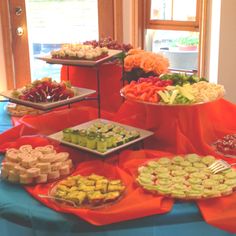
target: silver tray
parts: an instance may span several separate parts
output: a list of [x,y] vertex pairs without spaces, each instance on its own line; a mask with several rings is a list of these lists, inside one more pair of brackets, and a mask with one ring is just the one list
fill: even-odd
[[132,98],[126,96],[122,88],[120,91],[120,95],[126,99],[126,100],[138,103],[150,105],[159,106],[177,107],[183,106],[186,107],[201,105],[207,104],[210,103],[217,101],[222,98],[224,97],[219,97],[216,99],[212,101],[204,102],[193,103],[179,104],[167,104],[159,102],[157,103],[150,102],[136,99]]
[[136,139],[126,143],[117,147],[111,148],[106,151],[107,152],[102,153],[98,151],[85,147],[63,140],[63,131],[58,132],[48,136],[50,138],[64,144],[83,150],[102,156],[105,156],[111,153],[121,149],[135,143],[140,141],[154,134],[153,132],[141,129],[134,127],[111,121],[103,119],[96,119],[91,121],[75,126],[70,128],[77,129],[85,129],[92,125],[94,123],[99,122],[115,124],[125,128],[128,130],[135,130],[140,132],[140,137]]
[[82,66],[95,66],[103,63],[107,61],[108,61],[115,56],[116,56],[123,52],[120,50],[108,50],[108,55],[100,59],[96,60],[86,60],[72,59],[68,59],[52,58],[51,55],[47,56],[42,56],[36,57],[34,58],[38,59],[48,62],[46,63],[55,64],[71,65]]
[[73,97],[68,99],[53,102],[37,103],[29,101],[27,101],[16,98],[13,96],[12,95],[13,90],[9,90],[4,92],[1,92],[0,95],[9,98],[10,101],[14,103],[23,105],[35,108],[36,109],[43,110],[47,110],[51,109],[65,105],[71,104],[72,103],[77,102],[81,100],[85,97],[93,94],[97,92],[94,90],[84,88],[72,87],[76,94],[78,94]]

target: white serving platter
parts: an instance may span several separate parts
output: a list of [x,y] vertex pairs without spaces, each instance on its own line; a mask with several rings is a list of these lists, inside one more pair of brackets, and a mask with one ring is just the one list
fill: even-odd
[[158,106],[173,107],[190,107],[195,106],[202,105],[210,103],[217,101],[222,98],[224,97],[222,96],[220,96],[214,100],[205,102],[190,103],[182,104],[167,104],[160,102],[156,102],[158,103],[151,102],[140,100],[133,98],[130,97],[125,95],[124,89],[121,89],[120,91],[120,95],[126,99],[128,101],[130,101],[143,104],[150,105]]
[[39,56],[34,58],[38,59],[48,62],[46,63],[55,64],[69,65],[80,66],[95,66],[103,63],[110,60],[114,57],[118,55],[123,52],[120,50],[111,50],[111,48],[108,52],[108,55],[104,57],[97,60],[73,59],[52,58],[51,55],[45,56]]
[[97,92],[94,90],[84,88],[72,87],[75,92],[76,95],[74,97],[63,100],[53,102],[37,103],[29,101],[27,101],[16,98],[13,96],[12,95],[13,90],[9,90],[2,92],[0,92],[0,96],[1,95],[9,99],[9,101],[14,103],[23,105],[35,108],[36,109],[43,110],[47,110],[62,106],[77,102],[88,96],[93,94]]
[[86,151],[102,156],[105,156],[111,153],[121,149],[130,145],[138,142],[145,139],[150,136],[154,134],[153,132],[126,125],[116,122],[111,121],[104,119],[94,119],[96,120],[89,121],[85,123],[71,127],[69,128],[76,129],[85,129],[92,125],[92,124],[97,122],[108,123],[114,124],[123,127],[128,130],[135,130],[139,132],[140,133],[140,137],[124,144],[117,147],[111,148],[106,151],[107,152],[102,153],[96,150],[90,149],[89,148],[63,140],[63,131],[58,132],[48,136],[50,138],[64,144]]

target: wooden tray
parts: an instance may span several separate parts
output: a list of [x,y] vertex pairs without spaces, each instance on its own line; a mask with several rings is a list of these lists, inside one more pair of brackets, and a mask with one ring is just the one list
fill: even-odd
[[53,102],[37,103],[29,101],[27,101],[16,98],[13,96],[12,95],[13,90],[9,90],[4,92],[1,92],[0,95],[9,98],[9,101],[14,103],[23,105],[35,108],[36,109],[43,110],[47,110],[66,105],[77,102],[88,96],[93,94],[97,92],[94,90],[84,88],[72,87],[77,95],[71,98],[63,100]]
[[102,58],[97,60],[90,60],[68,59],[52,58],[51,55],[45,56],[40,56],[35,58],[38,59],[48,62],[46,63],[55,64],[69,65],[82,66],[90,66],[90,67],[98,65],[110,60],[111,59],[116,56],[123,52],[120,50],[109,50],[108,52],[108,56]]
[[96,150],[90,149],[89,148],[63,140],[63,131],[58,132],[51,135],[48,137],[50,138],[64,144],[86,151],[91,152],[98,155],[103,156],[105,156],[111,153],[121,149],[130,145],[138,142],[154,134],[153,132],[141,129],[134,127],[111,121],[103,119],[97,119],[90,121],[70,128],[75,129],[85,129],[92,125],[94,123],[99,122],[115,124],[125,128],[128,130],[135,130],[140,132],[140,137],[124,144],[117,147],[111,148],[106,151],[107,152],[102,153]]

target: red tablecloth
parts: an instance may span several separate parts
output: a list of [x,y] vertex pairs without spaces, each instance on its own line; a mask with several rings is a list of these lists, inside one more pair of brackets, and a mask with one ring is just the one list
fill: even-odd
[[[187,153],[212,154],[222,158],[224,157],[216,154],[210,144],[218,138],[230,133],[236,133],[236,106],[233,104],[223,99],[208,104],[186,107],[182,106],[174,107],[145,105],[131,102],[126,102],[121,105],[121,102],[115,103],[116,99],[112,100],[112,93],[107,97],[101,99],[107,99],[106,105],[103,104],[103,109],[111,113],[102,113],[108,118],[109,114],[111,119],[123,123],[154,131],[154,136],[148,139],[145,143],[145,148],[156,150],[157,151],[126,151],[121,154],[105,161],[108,166],[112,163],[112,169],[119,174],[122,179],[126,179],[129,187],[127,196],[119,202],[121,208],[118,208],[114,205],[109,211],[109,208],[95,212],[86,210],[83,214],[79,209],[76,214],[94,224],[105,224],[133,218],[142,217],[148,215],[166,212],[170,210],[173,202],[161,197],[144,194],[141,189],[134,184],[135,171],[138,165],[148,158],[158,157],[163,155],[163,151],[176,154]],[[71,126],[96,118],[97,112],[96,107],[85,107],[78,104],[69,109],[61,109],[37,116],[28,116],[24,117],[19,120],[19,125],[0,135],[1,150],[15,145],[14,141],[22,136],[41,134],[50,134]],[[235,224],[236,216],[236,194],[227,197],[211,200],[200,201],[197,203],[202,213],[204,218],[208,223],[225,230],[236,233],[236,228]],[[39,186],[26,189],[36,197],[35,193],[46,191],[44,187]],[[83,171],[81,166],[91,165],[92,162],[85,162],[78,166],[77,172]],[[86,160],[90,159],[90,155],[80,153],[81,160]],[[108,83],[102,91],[103,94],[110,94]],[[90,76],[86,74],[81,88],[86,83],[90,84],[86,79]],[[94,166],[101,165],[101,161],[96,161]],[[155,207],[150,206],[153,200],[155,203]],[[118,94],[118,86],[113,86]],[[39,200],[48,205],[47,200]],[[57,209],[55,210],[67,211],[66,209]],[[127,203],[123,205],[122,201]],[[117,112],[114,111],[119,107]]]
[[[119,64],[109,63],[108,63],[99,66],[100,95],[101,103],[101,109],[105,111],[112,112],[116,112],[119,108],[122,103],[123,99],[120,95],[120,90],[123,84],[122,81],[122,68]],[[97,91],[97,77],[95,68],[91,67],[63,66],[61,72],[61,80],[69,80],[73,86],[81,87],[86,88],[93,89]],[[86,101],[81,104],[96,107],[97,107],[97,101]]]

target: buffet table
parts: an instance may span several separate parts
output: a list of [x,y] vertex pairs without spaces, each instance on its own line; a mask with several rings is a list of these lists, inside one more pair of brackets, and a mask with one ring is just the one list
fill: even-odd
[[[1,218],[0,222],[2,235],[53,235],[95,235],[126,235],[130,234],[139,236],[148,235],[200,235],[233,235],[209,225],[203,219],[197,205],[193,202],[186,202],[176,201],[171,211],[165,214],[154,215],[143,218],[121,222],[104,226],[95,226],[84,221],[70,214],[59,213],[47,207],[32,197],[20,186],[14,185],[1,181],[0,184],[0,212]],[[27,117],[18,124],[20,125],[14,129],[19,129],[25,135],[36,134],[41,124],[43,129],[43,121],[37,128],[35,125],[34,117]],[[1,102],[0,115],[1,119],[0,128],[1,132],[11,127],[11,119],[3,108],[5,104]],[[124,104],[121,108],[116,117],[119,120],[128,123],[127,116],[123,116],[125,110],[129,109],[131,105]],[[85,120],[89,118],[83,114],[81,118]],[[42,129],[44,133],[51,132]],[[27,128],[24,124],[30,123]],[[179,152],[184,151],[181,148]],[[146,112],[151,112],[147,110]]]

